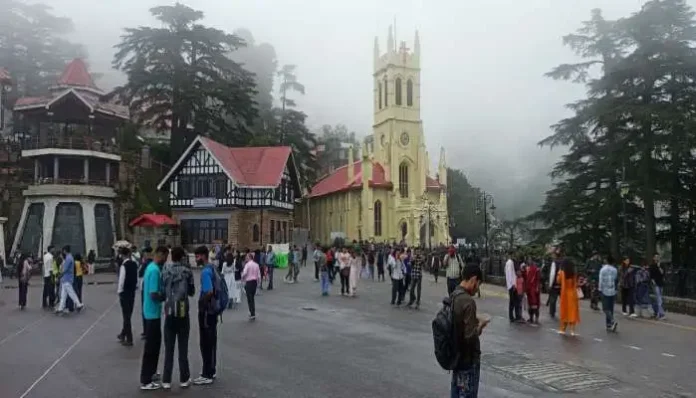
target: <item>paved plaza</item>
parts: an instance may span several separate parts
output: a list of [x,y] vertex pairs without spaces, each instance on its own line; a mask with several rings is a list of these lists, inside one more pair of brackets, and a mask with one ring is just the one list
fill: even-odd
[[[341,286],[334,285],[332,297],[320,297],[318,284],[307,280],[309,274],[304,268],[298,285],[278,284],[273,292],[264,291],[257,299],[258,320],[249,324],[245,302],[239,310],[226,312],[218,333],[218,379],[214,385],[178,390],[176,360],[173,391],[140,392],[138,381],[142,341],[127,349],[115,341],[122,323],[112,275],[89,276],[89,281],[106,283],[84,286],[85,312],[60,318],[40,309],[41,281],[36,277],[29,291],[29,308],[22,312],[16,308],[17,290],[10,288],[17,280],[4,280],[0,295],[0,397],[73,398],[153,396],[296,398],[307,397],[355,398],[360,397],[448,397],[449,375],[438,366],[433,356],[430,323],[445,289],[443,281],[436,285],[429,276],[423,284],[423,305],[419,311],[389,306],[389,283],[361,281],[357,300],[335,294]],[[554,397],[569,394],[580,397],[692,397],[696,389],[693,371],[696,366],[696,320],[671,313],[667,322],[620,319],[619,335],[605,333],[602,315],[587,309],[588,302],[582,302],[582,321],[577,338],[556,335],[557,324],[542,315],[542,326],[513,325],[507,321],[507,302],[504,289],[485,285],[483,298],[478,301],[479,312],[490,314],[494,319],[482,336],[483,364],[480,397]],[[189,351],[193,376],[198,374],[201,366],[196,319],[194,314]],[[136,308],[134,333],[142,331]]]

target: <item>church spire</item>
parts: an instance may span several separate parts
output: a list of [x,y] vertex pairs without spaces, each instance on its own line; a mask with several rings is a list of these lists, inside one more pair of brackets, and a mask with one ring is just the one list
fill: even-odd
[[417,56],[421,55],[420,54],[420,43],[419,34],[418,30],[415,31],[414,46],[414,54]]
[[387,48],[387,52],[390,53],[394,52],[394,41],[393,28],[390,24],[388,31]]
[[374,41],[373,58],[373,62],[376,68],[379,59],[380,57],[379,43],[379,39],[376,35]]
[[446,185],[447,183],[447,172],[446,155],[445,148],[441,146],[438,168],[438,182],[442,185]]

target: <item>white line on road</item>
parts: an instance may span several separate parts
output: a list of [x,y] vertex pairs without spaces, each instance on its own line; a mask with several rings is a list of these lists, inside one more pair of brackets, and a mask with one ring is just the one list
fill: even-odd
[[603,342],[603,340],[599,338],[594,338],[594,341],[599,342]]
[[673,358],[677,356],[672,354],[666,353],[662,353],[662,356]]
[[624,345],[624,347],[639,351],[640,350],[642,350],[642,348],[636,346],[628,345]]
[[44,319],[45,319],[46,315],[43,315],[43,316],[27,325],[20,329],[14,333],[0,340],[0,346],[7,342],[8,341],[22,333],[31,327],[37,324]]
[[19,398],[24,398],[47,376],[53,368],[55,368],[89,333],[111,310],[118,302],[116,299],[85,331],[66,351],[51,364],[42,375],[33,382],[29,387]]

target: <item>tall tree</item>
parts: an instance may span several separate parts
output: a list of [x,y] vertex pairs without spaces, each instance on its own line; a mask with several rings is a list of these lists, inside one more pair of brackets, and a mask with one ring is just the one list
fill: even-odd
[[28,3],[22,0],[0,0],[0,49],[0,65],[8,70],[16,83],[16,90],[13,90],[13,96],[36,96],[45,95],[50,86],[54,85],[68,62],[77,57],[85,58],[86,52],[82,46],[69,41],[64,37],[74,31],[73,23],[69,18],[56,16],[51,7],[40,3]]
[[[305,93],[305,89],[304,85],[298,82],[296,75],[296,65],[285,64],[277,73],[280,79],[280,97],[282,114],[281,115],[281,124],[280,122],[281,129],[284,133],[284,126],[287,108],[292,108],[296,106],[296,102],[292,99],[288,98],[288,92],[293,91],[303,94]],[[280,136],[281,143],[285,142],[285,136],[282,132]]]
[[229,54],[245,44],[238,36],[200,24],[205,14],[179,3],[172,6],[153,7],[150,12],[163,26],[159,28],[143,27],[125,29],[114,58],[114,66],[125,72],[128,78],[128,83],[116,91],[129,105],[138,122],[170,133],[174,157],[178,156],[195,137],[196,132],[204,132],[213,138],[229,145],[239,145],[248,142],[250,127],[257,113],[254,101],[255,89],[253,75],[230,58]]
[[483,243],[483,238],[485,234],[484,221],[484,214],[480,201],[482,193],[480,189],[471,185],[468,180],[463,171],[456,169],[447,169],[448,206],[448,213],[450,217],[449,228],[450,236],[457,238],[465,238],[469,241]]

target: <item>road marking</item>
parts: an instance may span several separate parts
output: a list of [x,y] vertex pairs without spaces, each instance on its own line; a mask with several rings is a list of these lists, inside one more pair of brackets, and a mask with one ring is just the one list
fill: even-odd
[[594,341],[599,342],[603,342],[603,340],[599,338],[594,338]]
[[43,316],[18,330],[14,333],[0,340],[0,346],[7,342],[8,341],[22,333],[31,327],[37,324],[44,319],[45,319],[46,315],[43,315]]
[[624,347],[639,351],[643,349],[641,348],[636,346],[628,345],[624,345]]
[[673,358],[677,356],[672,354],[666,353],[662,353],[662,356]]
[[55,368],[94,328],[113,308],[118,302],[116,299],[85,331],[78,338],[67,350],[50,365],[42,375],[38,377],[20,397],[20,398],[24,398],[47,376],[53,368]]
[[579,392],[602,388],[615,384],[615,381],[598,374],[586,372],[581,369],[557,363],[532,361],[524,363],[505,366],[494,366],[495,369],[501,372],[513,375],[531,382],[544,385],[545,389],[555,392]]

